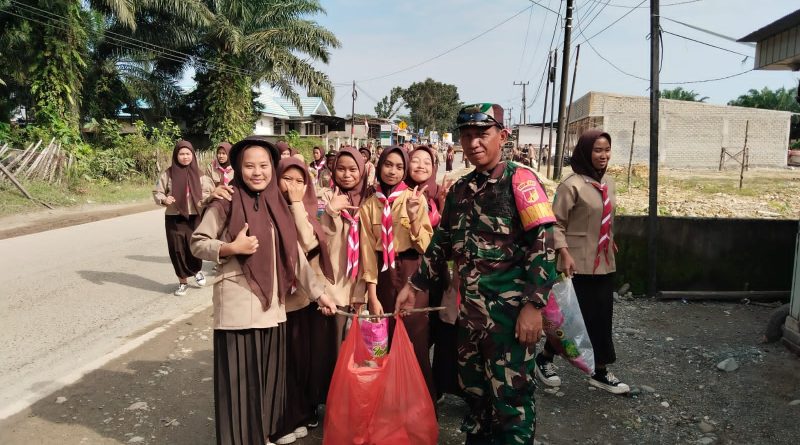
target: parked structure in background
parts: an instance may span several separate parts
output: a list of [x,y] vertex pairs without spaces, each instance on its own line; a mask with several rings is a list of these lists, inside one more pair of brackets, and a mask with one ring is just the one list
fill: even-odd
[[[749,167],[783,167],[787,166],[786,153],[789,142],[790,121],[792,113],[788,112],[663,99],[660,102],[660,125],[659,164],[669,167],[690,168],[719,168],[721,148],[743,147],[747,120],[751,121],[748,135]],[[582,132],[590,128],[599,128],[609,133],[620,156],[612,157],[612,163],[621,164],[627,163],[634,121],[645,122],[649,119],[650,98],[610,93],[590,92],[572,103],[572,113],[567,132],[566,148],[570,151]],[[633,164],[647,164],[649,160],[649,129],[645,126],[640,126],[637,131],[633,154]]]

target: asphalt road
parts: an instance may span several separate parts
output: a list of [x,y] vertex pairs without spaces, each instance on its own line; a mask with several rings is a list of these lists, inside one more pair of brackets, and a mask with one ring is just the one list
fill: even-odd
[[[133,338],[199,306],[211,304],[211,286],[202,289],[192,288],[185,297],[176,297],[171,294],[177,284],[167,253],[162,210],[155,210],[0,241],[0,339],[0,419],[9,415],[81,376],[76,374],[127,343]],[[206,271],[213,265],[205,263]]]

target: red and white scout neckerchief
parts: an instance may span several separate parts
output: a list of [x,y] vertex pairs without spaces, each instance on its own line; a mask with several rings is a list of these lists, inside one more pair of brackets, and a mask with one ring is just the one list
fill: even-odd
[[347,242],[347,269],[346,274],[350,279],[355,280],[357,277],[359,265],[359,248],[360,244],[359,225],[360,216],[356,210],[355,216],[351,216],[347,210],[343,209],[341,211],[341,216],[350,223]]
[[380,191],[376,191],[376,195],[379,201],[383,204],[383,208],[381,222],[382,227],[381,234],[383,249],[383,266],[381,271],[386,271],[390,267],[395,269],[395,254],[393,242],[393,225],[391,211],[392,203],[408,188],[404,182],[400,182],[392,193],[387,197]]
[[595,258],[593,272],[597,269],[600,263],[600,258],[601,252],[604,253],[606,264],[609,264],[608,255],[608,251],[610,243],[612,206],[608,194],[608,185],[604,183],[600,184],[594,182],[590,182],[601,194],[603,205],[597,253]]
[[215,158],[213,163],[214,167],[220,174],[222,185],[228,185],[231,180],[231,174],[233,170],[230,165],[226,167],[221,166]]
[[325,166],[325,164],[324,159],[319,162],[315,161],[312,164],[312,166],[318,174]]

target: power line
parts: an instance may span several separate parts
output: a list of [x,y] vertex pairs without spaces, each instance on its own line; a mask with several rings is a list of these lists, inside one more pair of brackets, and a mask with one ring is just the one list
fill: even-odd
[[[687,4],[694,3],[702,1],[703,0],[685,0],[687,1],[683,1],[667,4],[663,4],[659,6],[661,7],[674,6]],[[612,4],[608,4],[608,6],[620,8],[636,9],[640,9],[649,8],[649,6],[641,7],[643,6],[634,6],[624,5]]]
[[[591,39],[604,32],[626,17],[636,9],[631,9],[613,22],[608,25],[607,26],[584,40],[587,41]],[[637,8],[643,4],[649,0],[642,0],[637,6]],[[585,37],[583,33],[581,34]]]
[[674,85],[678,85],[691,84],[712,82],[716,81],[729,79],[735,77],[754,71],[752,68],[745,71],[730,75],[716,78],[699,80],[688,81],[674,82],[661,82],[661,84]]
[[[144,49],[158,53],[164,58],[168,60],[184,63],[191,59],[193,59],[204,64],[206,68],[213,67],[217,71],[232,74],[256,76],[256,73],[249,70],[225,64],[220,62],[216,62],[144,41],[122,34],[107,30],[103,30],[104,38],[110,40],[113,45],[126,49],[137,51],[141,51],[142,48],[134,47],[129,45],[136,44],[146,47]],[[64,31],[69,31],[69,29],[56,26],[48,21],[54,21],[66,26],[70,26],[68,22],[60,16],[37,7],[21,3],[15,0],[11,0],[10,4],[47,21],[47,23],[39,21],[29,16],[14,14],[6,8],[4,12],[11,14],[23,19],[32,21]],[[20,14],[24,11],[19,11]]]
[[671,32],[662,29],[662,33],[668,34],[700,44],[704,45],[724,51],[735,54],[743,56],[746,58],[752,57],[752,56],[735,51],[708,43]]
[[[544,63],[543,73],[537,88],[534,98],[531,102],[530,106],[532,106],[538,99],[540,95],[542,86],[544,85],[545,78],[548,77],[549,82],[548,63]],[[548,60],[552,57],[553,44],[555,40],[556,36],[556,32],[561,30],[561,27],[559,27],[559,20],[555,20],[554,27],[548,52],[547,54]],[[561,5],[559,3],[559,18],[560,16],[560,9]]]
[[697,26],[663,16],[661,18],[698,31],[726,40],[753,48],[757,47],[755,43],[747,42],[742,42],[738,41],[738,39],[713,31]]
[[455,46],[437,55],[410,66],[387,74],[366,79],[360,80],[357,82],[367,82],[387,78],[418,67],[432,61],[444,56],[458,49],[492,31],[496,29],[530,9],[534,6],[532,5],[523,9],[506,19],[500,22],[488,29],[460,44]]

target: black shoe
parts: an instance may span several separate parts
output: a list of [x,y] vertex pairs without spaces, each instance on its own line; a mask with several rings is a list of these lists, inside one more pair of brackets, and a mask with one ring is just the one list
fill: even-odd
[[493,441],[491,437],[481,434],[477,434],[467,433],[466,438],[465,445],[493,445]]
[[624,394],[630,392],[630,387],[626,384],[621,382],[610,372],[603,373],[595,373],[589,380],[590,385],[604,390],[614,394]]
[[544,384],[551,387],[559,387],[561,384],[561,380],[556,372],[556,368],[551,358],[549,359],[545,357],[540,353],[535,357],[535,374],[538,380]]

